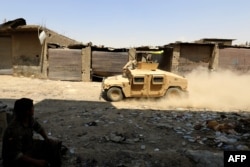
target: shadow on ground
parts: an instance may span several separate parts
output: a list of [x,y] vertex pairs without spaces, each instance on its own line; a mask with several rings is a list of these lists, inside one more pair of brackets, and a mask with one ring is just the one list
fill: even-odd
[[[68,149],[64,157],[64,166],[117,166],[121,167],[140,166],[164,166],[212,166],[223,166],[223,150],[228,148],[235,149],[239,146],[245,147],[245,149],[249,149],[249,138],[247,129],[240,129],[247,131],[237,132],[241,135],[231,134],[227,134],[207,128],[206,123],[207,120],[225,121],[233,123],[242,119],[249,118],[249,113],[245,113],[204,111],[176,110],[132,109],[119,109],[108,102],[82,101],[46,99],[35,104],[35,116],[38,120],[45,128],[50,137],[60,139]],[[7,104],[10,111],[13,106],[15,99],[0,99],[2,102]],[[241,136],[246,135],[246,137]]]

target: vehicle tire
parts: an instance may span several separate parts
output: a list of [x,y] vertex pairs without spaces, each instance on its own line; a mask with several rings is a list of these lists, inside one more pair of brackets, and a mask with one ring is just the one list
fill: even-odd
[[166,93],[165,96],[167,99],[179,99],[184,98],[185,94],[183,91],[178,88],[169,88]]
[[123,99],[123,94],[120,88],[117,87],[114,87],[110,88],[107,92],[107,98],[111,101],[119,101]]

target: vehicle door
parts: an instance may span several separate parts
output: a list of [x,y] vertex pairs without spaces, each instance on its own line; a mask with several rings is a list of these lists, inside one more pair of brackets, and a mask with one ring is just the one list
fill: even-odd
[[150,77],[149,75],[136,75],[131,78],[131,96],[136,97],[142,97],[147,96],[148,88],[148,81]]
[[152,75],[149,87],[148,95],[152,97],[159,97],[164,95],[165,93],[165,91],[164,86],[167,81],[166,82],[166,77],[163,75],[156,74]]

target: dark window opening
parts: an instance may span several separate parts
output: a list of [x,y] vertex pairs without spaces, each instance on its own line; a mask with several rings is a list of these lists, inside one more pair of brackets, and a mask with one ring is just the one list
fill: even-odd
[[164,77],[158,76],[156,76],[152,78],[152,83],[155,84],[163,84],[164,81]]
[[144,77],[134,77],[134,84],[144,84]]

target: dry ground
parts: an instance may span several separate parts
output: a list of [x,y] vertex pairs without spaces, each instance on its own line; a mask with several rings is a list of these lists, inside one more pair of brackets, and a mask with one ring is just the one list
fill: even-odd
[[[161,166],[208,166],[214,163],[212,166],[220,166],[223,160],[222,155],[223,151],[222,146],[229,146],[227,141],[215,143],[216,135],[214,131],[206,128],[205,121],[211,119],[221,119],[221,117],[234,120],[242,118],[249,118],[249,112],[245,110],[235,110],[231,111],[217,110],[212,110],[204,107],[196,108],[192,105],[188,104],[186,106],[180,105],[181,101],[171,104],[163,98],[159,100],[153,99],[127,99],[121,102],[111,103],[99,98],[101,87],[101,83],[97,82],[75,82],[43,80],[30,78],[16,77],[5,75],[0,76],[0,100],[12,108],[15,100],[22,97],[32,98],[35,103],[35,116],[38,120],[46,129],[50,137],[60,139],[68,149],[67,153],[64,158],[64,166],[116,166],[125,167],[136,166],[140,167]],[[239,140],[234,146],[244,145],[243,146],[249,147],[249,138],[243,138],[246,140]],[[216,155],[218,159],[211,162],[208,156]],[[204,157],[197,160],[197,156],[201,156],[204,152]]]

